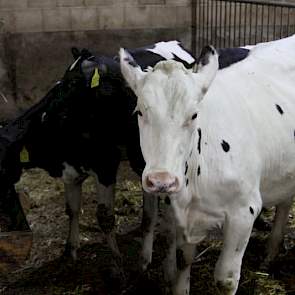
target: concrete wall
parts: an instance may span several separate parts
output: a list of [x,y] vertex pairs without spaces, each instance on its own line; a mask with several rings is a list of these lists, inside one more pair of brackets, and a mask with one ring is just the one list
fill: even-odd
[[[0,0],[0,69],[0,90],[19,105],[28,105],[42,97],[55,81],[59,79],[68,65],[73,61],[70,52],[71,46],[90,48],[94,53],[111,55],[116,54],[120,46],[129,47],[136,47],[162,40],[179,39],[190,49],[191,0]],[[5,106],[0,96],[0,114]]]

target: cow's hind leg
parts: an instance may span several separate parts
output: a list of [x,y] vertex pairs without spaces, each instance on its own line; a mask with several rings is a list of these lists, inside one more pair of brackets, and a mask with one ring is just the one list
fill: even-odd
[[79,217],[81,205],[81,192],[82,182],[77,181],[79,175],[74,168],[66,164],[66,168],[64,169],[62,178],[64,182],[65,190],[66,213],[69,217],[69,231],[66,245],[65,254],[70,255],[75,261],[77,258],[77,250],[79,247],[80,240],[79,239]]
[[189,295],[190,289],[190,279],[191,263],[192,265],[194,259],[195,251],[196,246],[193,244],[186,244],[179,248],[177,250],[176,255],[177,267],[178,271],[175,284],[174,283],[173,290],[173,295]]
[[158,209],[158,197],[154,195],[143,192],[143,209],[142,226],[141,224],[143,235],[143,242],[140,262],[140,266],[143,271],[145,271],[152,260],[153,242],[155,225],[157,221]]
[[267,255],[265,260],[262,266],[264,268],[268,268],[270,263],[271,262],[272,262],[279,252],[279,249],[281,244],[283,240],[284,233],[288,218],[291,206],[292,206],[292,198],[291,198],[286,201],[276,206],[276,211],[275,218],[271,233],[267,245],[267,250],[266,248]]
[[[259,214],[261,210],[261,200],[257,199],[252,203],[248,203],[248,206],[242,206],[238,205],[227,213],[225,218],[224,229],[224,241],[222,250],[215,268],[214,279],[222,295],[234,295],[237,291],[240,275],[242,260],[246,247],[248,243],[255,219]],[[247,199],[246,195],[243,199]]]

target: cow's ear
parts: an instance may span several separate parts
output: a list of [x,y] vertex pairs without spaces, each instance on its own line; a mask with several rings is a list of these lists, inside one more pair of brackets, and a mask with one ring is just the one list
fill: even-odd
[[125,49],[121,48],[119,53],[120,59],[120,65],[122,74],[125,79],[131,88],[135,93],[137,92],[139,84],[146,74],[146,73],[142,71],[140,67],[135,61],[133,58]]
[[216,75],[219,66],[218,59],[218,54],[214,47],[212,46],[205,46],[202,50],[202,51],[193,70],[197,82],[202,88],[203,94],[205,94]]
[[81,55],[83,59],[86,59],[91,57],[92,56],[94,55],[88,50],[89,49],[83,48],[81,51]]
[[72,54],[74,59],[76,60],[81,54],[78,48],[74,47],[72,47],[71,50]]

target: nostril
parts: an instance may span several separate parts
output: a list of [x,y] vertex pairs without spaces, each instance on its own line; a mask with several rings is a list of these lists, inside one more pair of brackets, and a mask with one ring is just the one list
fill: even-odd
[[150,177],[148,176],[147,175],[146,182],[147,187],[151,188],[154,187],[154,183]]
[[151,190],[161,192],[174,192],[178,190],[179,186],[179,178],[168,173],[158,172],[159,173],[150,174],[146,176],[146,187],[150,189]]
[[147,187],[152,188],[158,188],[167,186],[167,184],[164,179],[161,178],[161,174],[160,174],[156,173],[158,174],[153,174],[147,175],[146,179],[146,183]]

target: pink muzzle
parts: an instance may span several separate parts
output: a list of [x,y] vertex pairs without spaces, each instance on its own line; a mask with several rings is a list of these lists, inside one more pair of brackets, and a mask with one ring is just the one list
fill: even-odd
[[146,186],[149,190],[150,192],[165,193],[172,193],[177,191],[179,187],[179,181],[177,177],[167,172],[154,172],[156,173],[151,173],[147,174],[145,180]]

